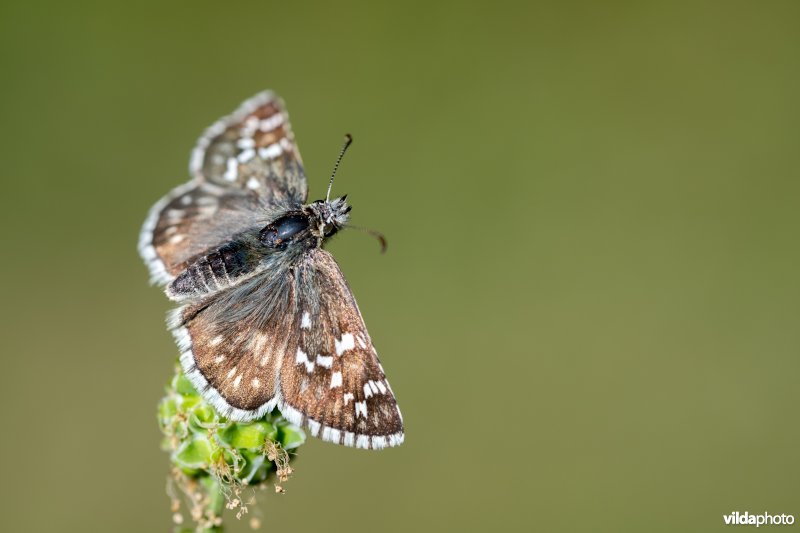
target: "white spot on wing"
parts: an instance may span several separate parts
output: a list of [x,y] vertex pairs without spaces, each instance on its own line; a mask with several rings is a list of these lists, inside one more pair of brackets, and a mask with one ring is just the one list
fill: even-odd
[[234,366],[229,372],[227,375],[227,378],[231,378],[236,372],[236,367]]
[[333,357],[329,356],[317,355],[316,360],[316,364],[322,367],[330,369],[333,363]]
[[263,159],[274,159],[281,155],[283,151],[282,146],[278,143],[274,143],[266,147],[259,148],[258,153],[259,157]]
[[233,386],[235,387],[233,388],[238,388],[242,378],[242,375],[238,375],[234,381]]
[[298,364],[304,364],[308,373],[310,373],[314,370],[315,363],[309,360],[306,353],[302,351],[299,347],[296,354],[295,363]]
[[373,393],[369,385],[369,383],[365,383],[363,387],[364,394],[365,398],[370,398],[373,394]]
[[355,414],[357,419],[360,413],[361,414],[366,418],[367,416],[367,406],[366,401],[355,402]]
[[289,152],[293,151],[293,149],[292,142],[286,137],[282,137],[279,142],[285,151]]
[[177,244],[181,242],[185,239],[185,235],[181,234],[177,234],[170,237],[169,242],[171,244]]
[[253,388],[259,388],[260,386],[260,380],[257,378],[253,378],[251,382]]
[[344,401],[345,406],[346,405],[355,398],[353,394],[348,392],[349,393],[345,393],[343,397]]
[[253,148],[248,148],[240,153],[237,157],[238,162],[243,164],[248,162],[255,156],[256,152]]
[[[257,333],[252,337],[251,344],[253,353],[259,353],[263,352],[266,343],[268,339],[266,335]],[[264,354],[265,357],[268,354]]]
[[178,222],[182,220],[185,214],[184,210],[180,209],[168,209],[165,214],[168,220],[168,222],[173,223]]
[[301,325],[300,324],[301,329],[310,329],[311,325],[311,321],[309,312],[304,312],[302,316]]
[[355,347],[354,339],[353,335],[349,333],[342,334],[341,340],[335,340],[335,347],[337,356],[341,356],[344,352]]
[[[330,387],[331,389],[342,386],[342,373],[338,371],[332,373]],[[347,400],[345,400],[345,403],[347,403]]]
[[220,335],[213,337],[209,342],[209,345],[213,347],[218,345],[223,341],[223,337]]
[[229,158],[226,163],[226,170],[223,176],[224,179],[231,182],[236,180],[238,175],[238,161],[234,158]]
[[[251,149],[255,147],[255,140],[249,136],[245,136],[245,137],[238,139],[236,144],[238,149],[244,150]],[[248,118],[248,122],[252,122]]]
[[247,140],[251,141],[255,144],[254,140],[251,138],[257,129],[259,124],[259,120],[256,116],[251,116],[246,119],[241,131],[244,138],[239,142]]
[[259,128],[261,131],[268,132],[276,128],[284,123],[284,119],[283,114],[279,113],[267,118],[260,121]]
[[260,184],[258,180],[254,177],[250,177],[247,182],[246,185],[249,189],[254,190],[259,188]]

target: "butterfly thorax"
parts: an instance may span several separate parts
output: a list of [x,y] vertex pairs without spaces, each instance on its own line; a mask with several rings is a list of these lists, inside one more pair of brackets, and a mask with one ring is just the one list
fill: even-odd
[[212,248],[186,262],[185,268],[168,286],[167,293],[170,298],[181,300],[215,292],[239,284],[267,268],[284,269],[295,263],[296,259],[312,249],[321,248],[324,240],[332,236],[348,222],[350,207],[342,197],[330,201],[320,200],[304,206],[283,211],[257,233],[246,231],[236,235],[233,240]]
[[259,238],[262,244],[269,248],[280,250],[285,250],[290,247],[299,248],[313,248],[320,247],[325,239],[333,235],[346,224],[349,218],[348,214],[351,208],[345,201],[345,196],[332,201],[320,200],[304,206],[300,210],[287,212],[278,217],[260,231]]

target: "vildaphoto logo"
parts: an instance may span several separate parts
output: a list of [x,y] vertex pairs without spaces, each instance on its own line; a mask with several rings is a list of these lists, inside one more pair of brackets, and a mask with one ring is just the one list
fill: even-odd
[[726,525],[754,525],[757,527],[764,525],[789,525],[794,524],[795,520],[794,516],[786,514],[775,515],[771,515],[766,512],[757,515],[746,512],[742,513],[735,511],[730,514],[722,516]]

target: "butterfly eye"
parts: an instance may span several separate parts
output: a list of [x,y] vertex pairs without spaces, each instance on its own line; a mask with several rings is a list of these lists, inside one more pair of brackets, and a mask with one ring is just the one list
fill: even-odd
[[260,233],[260,239],[263,244],[272,248],[284,248],[296,237],[309,227],[309,218],[305,215],[287,215],[275,221],[264,228]]

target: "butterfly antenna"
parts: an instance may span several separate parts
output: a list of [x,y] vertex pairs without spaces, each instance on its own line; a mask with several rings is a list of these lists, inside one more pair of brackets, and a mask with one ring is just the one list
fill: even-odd
[[387,241],[384,235],[377,231],[365,228],[359,226],[355,226],[348,224],[345,226],[345,228],[358,230],[368,234],[374,237],[379,240],[381,247],[381,253],[385,253],[387,248]]
[[345,141],[334,166],[330,179],[326,197],[326,202],[329,201],[332,185],[337,171],[345,153],[347,149],[353,141],[351,134],[345,134]]

